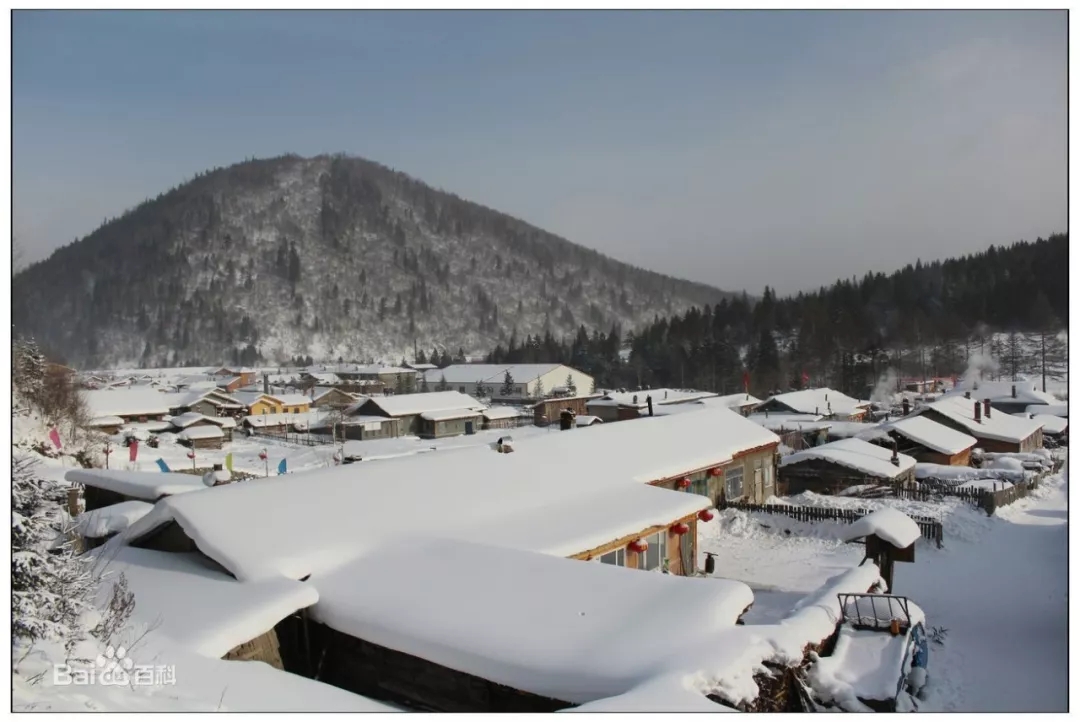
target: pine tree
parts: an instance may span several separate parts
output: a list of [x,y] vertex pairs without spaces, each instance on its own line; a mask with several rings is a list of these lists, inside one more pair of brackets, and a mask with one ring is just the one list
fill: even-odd
[[544,399],[546,391],[543,384],[542,379],[538,378],[537,380],[534,394],[536,399]]
[[500,391],[503,397],[508,397],[514,395],[515,389],[515,382],[508,368],[504,376],[504,381]]
[[445,378],[445,375],[441,375],[440,381],[436,386],[436,391],[448,391],[450,388]]
[[568,373],[568,375],[565,384],[566,387],[570,393],[570,395],[576,395],[577,391],[576,385],[574,381],[573,375]]
[[428,382],[425,373],[421,378],[420,393],[427,393],[430,391]]

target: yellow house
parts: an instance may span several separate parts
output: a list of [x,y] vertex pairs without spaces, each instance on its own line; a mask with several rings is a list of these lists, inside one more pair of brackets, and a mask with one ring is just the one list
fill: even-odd
[[311,408],[311,398],[302,394],[285,394],[270,397],[278,402],[278,413],[301,413],[308,412]]
[[292,394],[272,395],[256,392],[252,392],[248,394],[240,393],[232,394],[248,407],[248,415],[258,416],[256,415],[287,413],[300,413],[309,411],[311,407],[311,398],[302,394]]

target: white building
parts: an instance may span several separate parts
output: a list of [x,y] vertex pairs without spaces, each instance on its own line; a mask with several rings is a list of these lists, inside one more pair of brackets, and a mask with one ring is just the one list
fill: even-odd
[[[424,376],[430,390],[435,391],[445,379],[447,389],[476,397],[511,399],[515,398],[534,399],[560,393],[589,393],[594,387],[593,377],[563,364],[455,364],[440,370],[427,371]],[[507,373],[509,373],[511,383],[507,384]]]

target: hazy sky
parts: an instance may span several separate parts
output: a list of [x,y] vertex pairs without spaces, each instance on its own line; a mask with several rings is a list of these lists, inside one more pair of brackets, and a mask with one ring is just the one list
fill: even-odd
[[305,155],[342,151],[370,158],[628,262],[729,289],[796,291],[849,276],[1066,230],[1067,32],[1065,12],[398,12],[15,12],[13,20],[14,230],[32,261],[90,231],[109,218],[209,167],[291,151]]

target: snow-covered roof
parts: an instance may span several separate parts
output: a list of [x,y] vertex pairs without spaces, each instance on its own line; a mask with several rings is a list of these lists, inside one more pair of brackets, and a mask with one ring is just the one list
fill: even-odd
[[905,418],[883,424],[882,428],[893,431],[906,438],[939,453],[953,455],[974,447],[978,443],[975,438],[922,416],[910,416]]
[[596,424],[604,423],[600,417],[592,415],[579,415],[575,417],[575,425],[585,427]]
[[1043,433],[1055,435],[1063,433],[1068,427],[1068,420],[1059,416],[1053,415],[1040,414],[1030,417],[1034,422],[1043,424]]
[[1029,405],[1025,410],[1029,413],[1035,415],[1050,415],[1068,418],[1068,405],[1058,402],[1053,404],[1037,404]]
[[273,394],[272,397],[277,400],[283,405],[289,406],[304,405],[310,405],[312,398],[304,394]]
[[485,408],[483,404],[471,396],[455,391],[443,391],[441,392],[420,393],[372,397],[367,401],[375,404],[387,415],[393,417],[423,414],[427,412],[468,409],[479,410]]
[[113,416],[163,415],[168,413],[170,407],[168,401],[171,396],[153,389],[122,389],[118,390],[92,390],[82,391],[89,415],[94,418]]
[[990,416],[982,415],[979,423],[974,420],[974,405],[977,401],[959,396],[951,396],[934,402],[923,408],[914,410],[913,414],[921,414],[930,409],[962,426],[973,436],[986,439],[1018,443],[1028,438],[1042,427],[1040,423],[1027,419],[1023,419],[1000,412],[992,412]]
[[436,369],[438,368],[437,365],[428,363],[413,363],[408,365],[408,367],[414,370],[419,371],[426,371]]
[[721,405],[730,408],[742,408],[748,406],[756,406],[762,404],[762,400],[746,393],[738,393],[702,399],[702,403],[709,405]]
[[[965,392],[970,392],[971,400],[981,400],[990,399],[991,403],[998,402],[1012,402],[1034,404],[1060,404],[1059,400],[1051,394],[1038,389],[1036,382],[1028,380],[1018,381],[973,381],[969,383],[963,383],[958,387],[946,394],[945,398],[959,397],[963,400]],[[1012,396],[1014,385],[1016,389],[1016,397]]]
[[834,422],[824,421],[822,416],[795,414],[758,414],[754,413],[746,417],[750,421],[775,432],[786,432],[795,431],[810,432],[830,429]]
[[[485,537],[494,544],[557,554],[573,554],[587,549],[566,550],[566,539],[545,537],[575,503],[592,506],[599,519],[607,508],[626,510],[609,519],[612,529],[588,522],[588,528],[566,533],[571,542],[624,529],[627,522],[670,523],[670,513],[693,513],[707,498],[663,489],[653,489],[649,500],[626,488],[725,463],[736,454],[778,442],[778,437],[727,409],[598,426],[586,434],[564,433],[537,435],[508,455],[496,453],[486,446],[461,449],[452,454],[435,453],[388,459],[363,467],[345,466],[261,480],[259,484],[234,484],[215,489],[212,503],[201,503],[194,494],[167,499],[129,531],[133,538],[175,518],[203,551],[242,579],[284,574],[295,578],[336,567],[391,537],[407,536],[417,529],[455,538],[476,538],[488,524],[502,535]],[[632,508],[615,501],[620,494],[635,494]],[[311,524],[297,524],[302,519],[319,520]],[[536,549],[538,538],[547,546]]]
[[424,377],[429,384],[437,383],[444,378],[449,383],[502,383],[508,370],[516,385],[528,383],[561,367],[561,364],[454,364],[441,369],[435,369],[424,372]]
[[[270,631],[281,620],[300,609],[312,606],[320,597],[314,585],[280,577],[256,582],[241,582],[211,567],[195,553],[177,553],[110,545],[90,552],[108,559],[108,573],[123,574],[136,601],[131,622],[141,625],[160,624],[152,633],[165,636],[177,645],[198,654],[219,658],[237,646]],[[101,594],[104,602],[112,585],[105,582]]]
[[261,399],[266,399],[273,402],[274,396],[266,394],[261,391],[237,391],[229,394],[240,403],[247,407],[251,406]]
[[841,530],[841,538],[846,541],[862,538],[872,534],[893,545],[900,548],[906,548],[915,542],[921,535],[919,527],[912,519],[902,512],[894,508],[884,507],[862,517]]
[[[681,655],[686,646],[731,627],[753,600],[753,592],[742,582],[649,573],[485,545],[443,540],[420,539],[384,547],[326,574],[314,574],[310,581],[319,591],[319,600],[312,610],[313,619],[352,636],[520,690],[573,703],[585,702],[625,692],[664,669],[664,661]],[[424,569],[422,574],[402,574],[401,569]],[[660,614],[641,611],[663,609]]]
[[622,406],[635,406],[641,409],[647,408],[647,398],[651,396],[654,407],[662,405],[684,403],[707,399],[717,398],[717,394],[709,392],[679,389],[661,388],[659,389],[645,389],[637,391],[607,392],[602,396],[601,400],[613,401]]
[[193,440],[222,438],[224,435],[222,428],[217,426],[210,426],[205,425],[189,427],[177,434],[177,438],[181,440]]
[[256,428],[270,426],[291,425],[295,426],[316,425],[328,415],[322,408],[309,411],[294,413],[278,413],[258,414],[245,416],[243,421],[249,425]]
[[152,504],[139,500],[131,500],[84,512],[75,518],[75,529],[77,533],[85,537],[100,538],[123,531],[151,510]]
[[870,402],[857,400],[838,391],[826,387],[789,392],[773,396],[768,400],[774,400],[799,413],[844,416],[856,414],[864,411]]
[[864,438],[867,433],[877,428],[877,424],[848,421],[829,421],[829,436],[839,438],[853,438],[855,437]]
[[693,713],[737,712],[734,708],[712,701],[701,691],[694,688],[692,682],[684,675],[675,673],[652,678],[622,694],[593,701],[558,711],[562,713],[642,713],[669,714],[682,712]]
[[859,439],[849,438],[795,452],[782,458],[779,464],[783,467],[811,460],[820,460],[846,467],[879,478],[892,479],[915,467],[917,460],[904,454],[898,454],[899,466],[891,463],[892,451]]
[[217,420],[196,412],[187,412],[170,418],[169,423],[174,427],[183,429],[201,421],[209,421],[217,424]]
[[466,409],[446,409],[444,410],[424,412],[420,416],[425,420],[435,422],[477,417],[481,415],[481,411]]
[[189,474],[96,469],[73,469],[66,472],[64,479],[70,482],[75,482],[147,501],[156,501],[163,496],[180,494],[207,489],[200,477]]
[[484,417],[489,420],[498,420],[512,418],[516,418],[522,415],[518,408],[503,406],[496,406],[485,409],[481,412]]
[[335,387],[326,387],[316,386],[314,389],[314,393],[310,400],[314,402],[329,394],[336,392],[352,399],[356,399],[357,395],[345,391]]

